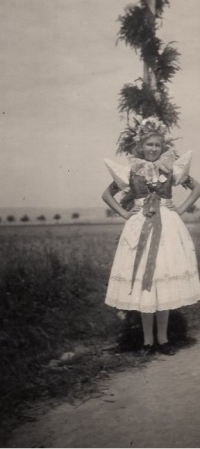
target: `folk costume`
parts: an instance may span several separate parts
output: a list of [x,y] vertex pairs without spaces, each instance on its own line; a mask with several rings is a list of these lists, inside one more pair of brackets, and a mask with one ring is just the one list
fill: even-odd
[[[142,207],[137,214],[131,216],[126,222],[119,241],[111,272],[105,301],[107,305],[123,310],[135,310],[146,313],[151,313],[158,311],[174,309],[195,303],[200,299],[200,285],[195,250],[191,237],[185,225],[173,206],[172,197],[172,185],[184,184],[187,188],[193,180],[189,175],[189,170],[191,159],[191,151],[178,158],[173,148],[168,148],[154,163],[144,159],[137,153],[129,158],[129,165],[124,167],[107,159],[105,162],[116,184],[121,190],[129,189],[133,196],[135,205]],[[150,131],[165,135],[165,125],[155,119],[149,119],[142,122],[136,133],[136,140],[149,135]]]

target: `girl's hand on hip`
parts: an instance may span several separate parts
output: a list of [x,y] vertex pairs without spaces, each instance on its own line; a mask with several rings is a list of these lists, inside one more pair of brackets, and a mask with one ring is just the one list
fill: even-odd
[[141,208],[141,206],[134,206],[130,211],[126,211],[126,213],[124,217],[126,220],[127,220],[133,216],[134,215],[140,212]]

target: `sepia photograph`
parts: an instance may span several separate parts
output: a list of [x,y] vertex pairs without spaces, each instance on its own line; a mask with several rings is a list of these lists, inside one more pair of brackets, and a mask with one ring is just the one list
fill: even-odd
[[0,0],[0,55],[1,65],[0,88],[1,153],[0,174],[0,360],[0,448],[200,448],[200,138],[200,0],[7,0]]

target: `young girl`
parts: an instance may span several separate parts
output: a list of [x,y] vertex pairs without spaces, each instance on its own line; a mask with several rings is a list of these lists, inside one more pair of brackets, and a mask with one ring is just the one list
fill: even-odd
[[[195,303],[200,299],[200,285],[195,253],[192,240],[180,216],[200,197],[200,184],[188,175],[191,156],[191,152],[177,159],[175,151],[167,146],[165,138],[166,126],[156,118],[149,117],[136,126],[135,133],[135,154],[131,157],[129,166],[123,167],[108,160],[104,160],[115,181],[104,192],[102,198],[110,207],[126,220],[124,228],[120,238],[110,276],[106,298],[106,304],[121,310],[136,310],[141,312],[144,337],[144,352],[148,354],[154,351],[153,330],[153,316],[156,311],[157,325],[157,339],[159,351],[167,355],[174,355],[174,350],[168,341],[167,333],[169,310]],[[180,207],[175,208],[172,202],[172,185],[182,184],[191,190],[190,194]],[[134,200],[134,206],[131,211],[127,211],[116,201],[114,197],[118,191],[129,188]]]

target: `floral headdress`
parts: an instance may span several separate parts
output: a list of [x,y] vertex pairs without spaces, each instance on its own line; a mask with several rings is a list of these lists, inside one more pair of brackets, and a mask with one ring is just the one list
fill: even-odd
[[174,138],[165,138],[166,133],[167,135],[168,128],[163,122],[156,117],[152,116],[144,119],[134,119],[134,125],[128,125],[125,131],[121,133],[118,142],[118,153],[125,153],[134,157],[141,157],[140,152],[140,143],[145,139],[149,137],[154,134],[157,134],[163,138],[163,153],[170,149],[174,147]]
[[135,139],[134,139],[137,143],[143,140],[152,134],[156,133],[164,138],[165,135],[167,131],[167,129],[166,125],[155,117],[150,117],[145,119],[144,119],[140,122],[136,122],[135,133]]

